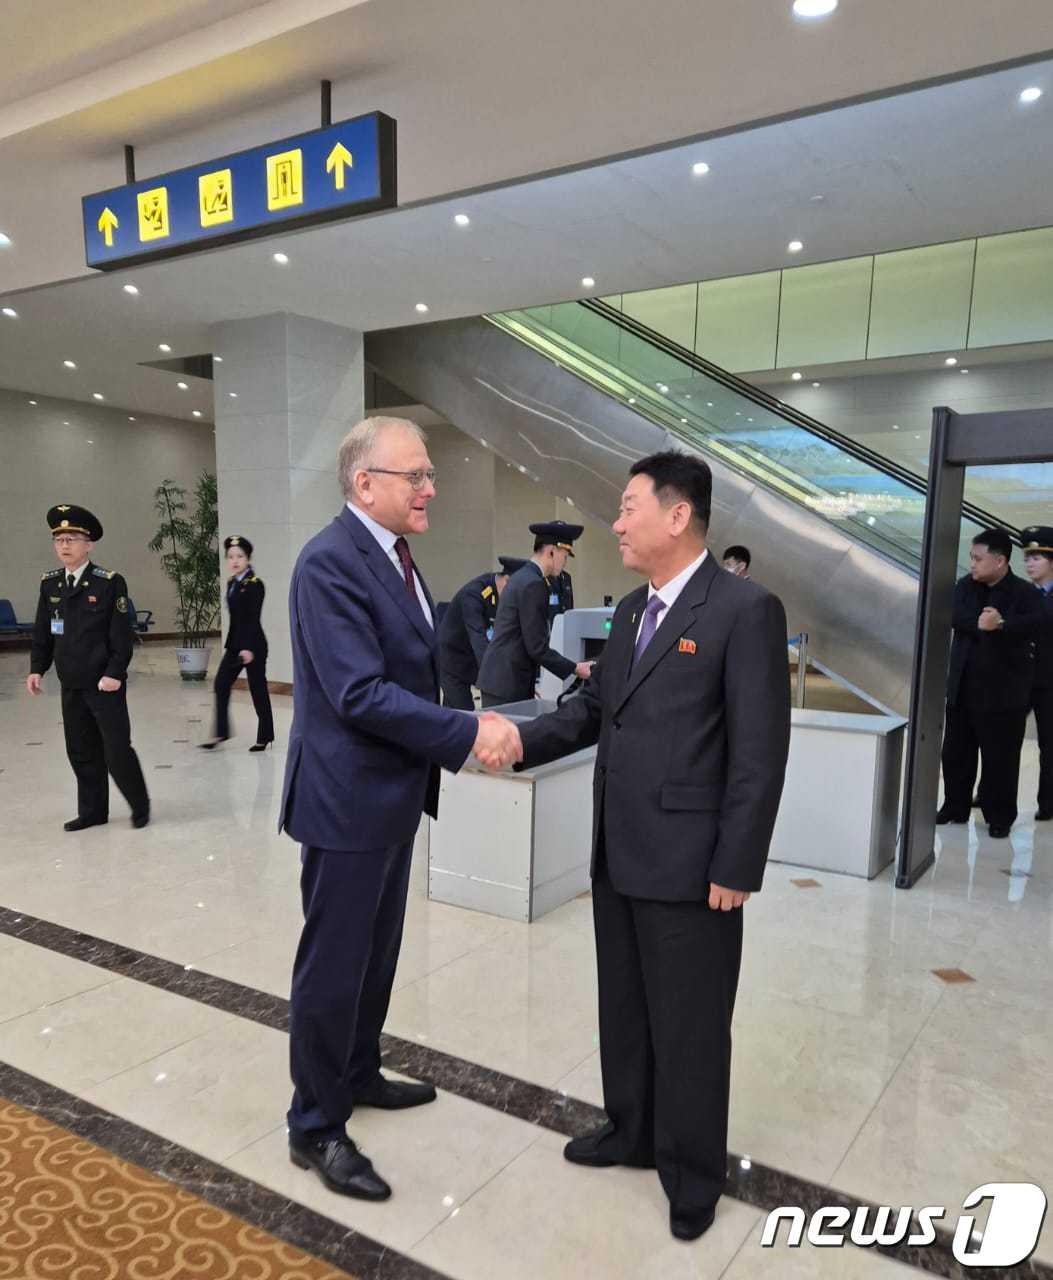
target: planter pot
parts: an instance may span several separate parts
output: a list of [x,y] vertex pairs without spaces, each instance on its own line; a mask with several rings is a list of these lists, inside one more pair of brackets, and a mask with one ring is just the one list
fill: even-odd
[[206,677],[210,653],[210,648],[177,648],[176,652],[181,678],[186,681],[204,681]]

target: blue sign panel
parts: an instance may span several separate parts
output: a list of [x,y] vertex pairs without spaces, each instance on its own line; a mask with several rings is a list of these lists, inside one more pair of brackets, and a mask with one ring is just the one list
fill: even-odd
[[82,201],[87,265],[108,269],[333,219],[345,218],[396,204],[396,122],[382,113],[374,113],[253,149],[84,197]]

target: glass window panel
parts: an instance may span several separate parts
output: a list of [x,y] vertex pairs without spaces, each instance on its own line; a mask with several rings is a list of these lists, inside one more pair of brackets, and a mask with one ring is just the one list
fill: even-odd
[[977,243],[976,269],[969,339],[970,348],[1045,340],[1053,337],[1053,228],[1042,228],[1037,230],[982,238]]
[[702,282],[700,287],[698,335],[694,346],[696,353],[715,364],[734,372],[772,369],[775,361],[779,300],[779,272],[767,272],[747,276]]
[[624,313],[690,351],[694,349],[698,287],[695,283],[664,288],[624,294],[622,298],[622,309]]
[[819,363],[831,363],[865,358],[873,258],[867,257],[783,270],[777,363],[780,368]]
[[878,255],[875,259],[867,359],[908,354],[961,349],[965,344],[968,325],[975,241],[970,240]]

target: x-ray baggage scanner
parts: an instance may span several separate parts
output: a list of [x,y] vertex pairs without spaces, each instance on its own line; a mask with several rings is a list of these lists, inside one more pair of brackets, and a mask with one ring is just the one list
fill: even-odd
[[[553,621],[550,642],[551,648],[574,662],[594,660],[600,656],[608,640],[614,607],[572,609],[557,616]],[[564,681],[546,671],[542,671],[539,689],[541,698],[554,702],[573,681],[573,675]]]

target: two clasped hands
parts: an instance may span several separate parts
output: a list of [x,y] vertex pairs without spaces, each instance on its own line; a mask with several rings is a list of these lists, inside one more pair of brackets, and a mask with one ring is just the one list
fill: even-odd
[[479,716],[477,734],[473,750],[474,755],[487,770],[496,772],[512,764],[521,762],[523,758],[523,747],[518,728],[513,722],[493,711],[487,711]]

